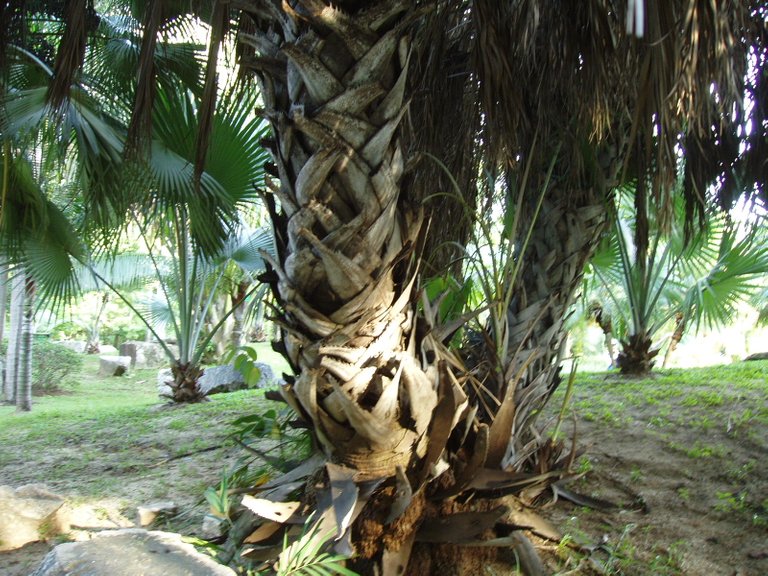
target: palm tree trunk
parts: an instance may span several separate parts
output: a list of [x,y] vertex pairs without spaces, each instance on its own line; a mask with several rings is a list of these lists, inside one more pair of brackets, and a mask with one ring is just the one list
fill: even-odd
[[101,297],[98,311],[90,329],[86,350],[90,354],[95,354],[99,353],[100,343],[100,331],[101,319],[104,311],[109,300],[109,293],[105,291]]
[[520,230],[531,234],[520,269],[522,274],[515,289],[507,315],[509,336],[507,349],[509,360],[503,371],[503,387],[499,395],[502,405],[491,427],[491,440],[504,439],[504,444],[495,443],[489,451],[489,461],[500,463],[503,468],[545,468],[549,464],[540,460],[536,452],[541,448],[540,435],[533,428],[538,413],[559,384],[560,361],[565,350],[566,334],[564,323],[570,308],[575,301],[585,265],[593,253],[607,224],[606,206],[599,189],[575,193],[555,188],[548,193],[534,222],[533,197],[526,210]]
[[283,308],[284,351],[298,375],[284,390],[285,398],[310,422],[321,447],[332,461],[356,470],[358,479],[388,477],[426,454],[426,434],[437,400],[437,367],[421,365],[425,352],[413,331],[414,314],[410,302],[415,270],[407,266],[407,258],[420,231],[421,214],[399,201],[407,156],[398,133],[408,103],[404,94],[411,44],[408,27],[410,2],[359,2],[353,22],[322,2],[302,2],[302,16],[266,10],[258,16],[276,26],[280,39],[265,33],[249,40],[260,48],[260,56],[250,61],[262,83],[262,93],[277,141],[271,148],[281,183],[275,191],[283,212],[273,212],[280,260],[272,262],[274,291]]
[[8,346],[6,355],[5,378],[4,385],[6,401],[12,403],[16,402],[17,380],[19,367],[24,299],[24,275],[18,265],[14,270],[11,282],[11,293]]
[[231,295],[233,311],[232,315],[233,323],[230,341],[232,349],[236,349],[244,343],[244,336],[243,332],[244,324],[244,319],[246,310],[245,297],[249,288],[249,282],[243,281],[238,283],[233,294]]
[[661,350],[652,348],[653,344],[651,337],[645,332],[640,332],[629,336],[627,340],[621,342],[622,349],[617,358],[617,366],[619,367],[621,374],[631,376],[641,376],[649,373],[653,367],[655,362],[655,358]]
[[667,367],[672,355],[681,341],[685,331],[686,325],[684,314],[678,312],[675,316],[675,328],[670,338],[669,344],[662,363],[662,369]]
[[8,266],[7,264],[0,264],[0,343],[3,342],[5,335],[5,328],[6,316],[8,308],[8,281],[9,277]]
[[24,297],[21,336],[20,342],[16,398],[16,411],[30,411],[32,407],[32,334],[34,330],[34,307],[35,283],[31,276],[23,277]]
[[604,343],[610,359],[610,368],[615,368],[615,353],[613,341],[613,329],[611,317],[606,312],[600,303],[595,301],[588,306],[590,316],[598,325],[602,331],[604,336]]

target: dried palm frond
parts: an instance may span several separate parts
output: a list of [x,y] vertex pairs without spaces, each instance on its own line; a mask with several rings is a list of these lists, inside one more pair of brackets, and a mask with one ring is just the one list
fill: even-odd
[[218,76],[217,72],[219,49],[226,33],[229,20],[228,10],[222,2],[216,1],[214,5],[211,26],[211,33],[203,94],[198,114],[198,128],[196,134],[196,146],[194,172],[195,186],[199,189],[200,179],[205,167],[205,162],[212,125],[213,115],[216,107],[217,85]]
[[158,34],[162,22],[164,9],[164,0],[149,0],[145,8],[144,31],[140,50],[138,79],[131,118],[129,124],[126,145],[126,152],[130,154],[136,151],[151,140],[152,126],[152,111],[154,103],[156,88],[155,78],[156,74],[154,57]]
[[65,29],[54,64],[54,75],[47,96],[48,101],[54,109],[58,109],[69,97],[71,87],[75,80],[75,76],[82,66],[85,55],[88,36],[88,27],[95,16],[92,0],[73,0],[66,3],[65,20]]

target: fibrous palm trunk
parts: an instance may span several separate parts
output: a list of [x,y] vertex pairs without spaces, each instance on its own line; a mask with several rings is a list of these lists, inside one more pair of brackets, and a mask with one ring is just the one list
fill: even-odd
[[411,47],[409,35],[410,1],[360,2],[353,17],[320,1],[305,1],[283,12],[267,2],[257,16],[272,23],[271,31],[246,39],[260,51],[251,63],[262,81],[262,93],[277,141],[272,151],[281,183],[276,192],[283,213],[274,215],[280,262],[274,262],[276,294],[286,313],[283,320],[285,352],[299,375],[285,390],[286,397],[312,425],[320,445],[333,461],[357,470],[360,478],[394,476],[397,467],[406,468],[427,451],[426,431],[437,402],[437,366],[422,364],[422,353],[415,338],[411,302],[414,271],[408,268],[408,256],[420,229],[420,214],[400,201],[401,183],[407,159],[398,133],[407,105],[405,92]]
[[[421,230],[421,213],[407,203],[403,176],[408,162],[401,131],[408,104],[408,74],[412,51],[411,24],[419,17],[408,0],[344,3],[338,9],[318,0],[289,3],[253,2],[254,35],[241,34],[241,43],[257,52],[240,60],[257,73],[275,139],[269,143],[280,182],[268,197],[276,232],[278,259],[272,259],[270,280],[282,310],[283,351],[297,374],[282,390],[284,397],[309,424],[326,457],[357,483],[371,480],[382,488],[372,496],[367,516],[355,527],[357,557],[383,560],[410,542],[425,513],[425,493],[439,500],[485,484],[473,484],[475,472],[507,462],[517,463],[533,435],[530,429],[536,411],[551,393],[557,378],[556,359],[563,341],[562,321],[604,219],[604,205],[595,201],[573,206],[557,196],[543,209],[523,265],[524,272],[511,312],[507,344],[515,359],[504,371],[500,398],[505,402],[494,423],[478,422],[460,385],[462,366],[444,346],[428,302],[419,311],[413,292],[417,270],[409,260]],[[520,439],[509,441],[520,430]]]
[[653,343],[650,337],[643,333],[629,335],[627,340],[621,342],[622,349],[617,358],[617,364],[622,375],[639,376],[650,373],[655,363],[655,358],[659,353],[659,349],[652,348]]
[[508,442],[503,454],[496,449],[493,460],[499,461],[503,468],[520,469],[525,462],[543,471],[551,464],[545,455],[536,454],[541,447],[540,436],[533,428],[535,418],[559,383],[560,360],[564,351],[566,332],[564,325],[569,309],[575,301],[586,262],[593,253],[607,222],[607,211],[598,189],[576,193],[555,189],[549,191],[534,222],[532,205],[526,210],[531,216],[522,228],[532,232],[520,268],[522,274],[515,289],[507,316],[509,362],[503,369],[504,379],[501,393],[502,405],[491,427],[491,436],[508,437]]

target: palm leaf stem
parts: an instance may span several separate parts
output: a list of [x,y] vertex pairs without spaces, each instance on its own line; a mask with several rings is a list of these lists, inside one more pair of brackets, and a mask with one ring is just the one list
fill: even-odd
[[31,61],[46,73],[49,77],[53,77],[53,70],[43,61],[30,51],[23,48],[19,46],[11,44],[7,47],[12,51],[18,52],[20,54]]
[[[162,290],[166,302],[172,302],[165,282],[155,255],[149,240],[147,228],[140,223],[136,215],[132,211],[132,216],[134,221],[138,227],[154,269]],[[176,317],[171,306],[169,306],[169,313],[176,337],[178,342],[180,339],[180,334],[177,322]],[[154,329],[151,333],[155,334]]]
[[[229,309],[215,325],[211,329],[201,344],[197,349],[198,351],[193,358],[194,363],[199,361],[204,351],[215,335],[221,327],[226,321],[242,303],[241,303],[236,305]],[[247,292],[242,301],[244,301],[257,290],[261,287],[261,284],[257,284]]]
[[123,295],[121,291],[92,268],[93,267],[88,266],[94,276],[112,291],[120,300],[126,304],[129,308],[139,319],[151,333],[162,347],[170,361],[173,362],[177,359],[170,348],[160,336],[144,316],[131,302],[127,297]]
[[[192,362],[197,362],[204,352],[205,346],[196,346],[205,323],[205,321],[219,286],[226,273],[226,267],[222,265],[220,271],[215,280],[213,286],[209,289],[209,293],[204,306],[202,304],[204,293],[202,282],[198,294],[197,303],[195,307],[196,318],[195,327],[192,336],[193,340],[190,343],[191,348],[196,351],[193,356]],[[212,330],[213,335],[218,329],[218,323],[216,330]]]
[[[184,224],[185,218],[176,212],[174,221],[177,240],[179,283],[177,287],[178,300],[180,308],[179,318],[182,337],[178,342],[180,350],[180,361],[185,364],[189,362],[189,338],[191,338],[191,303],[188,298],[193,280],[190,276],[189,265],[189,237],[187,228]],[[186,216],[185,206],[180,206],[178,210]],[[193,273],[196,267],[193,260]]]
[[[507,283],[507,290],[504,302],[504,310],[508,309],[511,299],[517,276],[522,265],[524,255],[527,249],[529,243],[545,197],[550,183],[562,143],[561,140],[557,145],[552,157],[544,182],[542,184],[540,194],[527,230],[524,241],[514,262],[514,266],[512,274]],[[526,170],[525,179],[528,175]],[[520,197],[524,196],[521,192]],[[530,156],[533,157],[533,152]]]
[[[644,316],[643,320],[645,326],[653,316],[654,308],[662,296],[664,289],[675,272],[683,256],[678,253],[670,265],[666,269],[666,273],[656,289],[650,304],[644,312]],[[654,333],[669,319],[674,316],[675,311],[670,311],[663,319],[659,320],[649,328],[649,333]],[[662,261],[658,266],[654,266],[660,271],[665,269]],[[664,252],[664,256],[670,253],[670,249],[668,245]]]
[[611,285],[599,268],[595,267],[594,270],[595,273],[605,289],[609,297],[612,301],[614,306],[617,313],[624,317],[624,321],[626,322],[626,317],[623,312],[623,308],[621,304],[611,288]]
[[629,300],[630,311],[634,328],[640,326],[640,318],[638,317],[639,303],[637,300],[637,295],[632,285],[632,267],[628,251],[628,247],[618,218],[615,224],[621,264],[624,271],[622,278],[627,296]]
[[[522,213],[525,192],[530,175],[533,160],[536,155],[534,153],[538,142],[540,123],[534,133],[527,160],[520,187],[521,192],[518,196],[514,214],[518,215]],[[517,238],[517,230],[520,221],[520,217],[514,217],[511,229],[508,236],[511,239]],[[526,244],[531,235],[527,235]],[[509,304],[505,298],[505,307]],[[557,152],[560,148],[560,144],[558,144]],[[515,271],[514,277],[518,271]],[[548,176],[547,182],[550,180]],[[558,156],[556,152],[555,157]]]

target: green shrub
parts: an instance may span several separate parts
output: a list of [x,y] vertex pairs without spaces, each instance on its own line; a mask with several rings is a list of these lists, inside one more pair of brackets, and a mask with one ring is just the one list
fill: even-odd
[[65,321],[57,324],[51,329],[51,339],[55,341],[60,340],[87,340],[87,329],[81,324],[71,321]]
[[81,355],[64,346],[46,341],[37,341],[33,343],[32,360],[32,388],[34,394],[45,394],[59,391],[63,384],[67,384],[73,375],[82,369],[83,359]]

